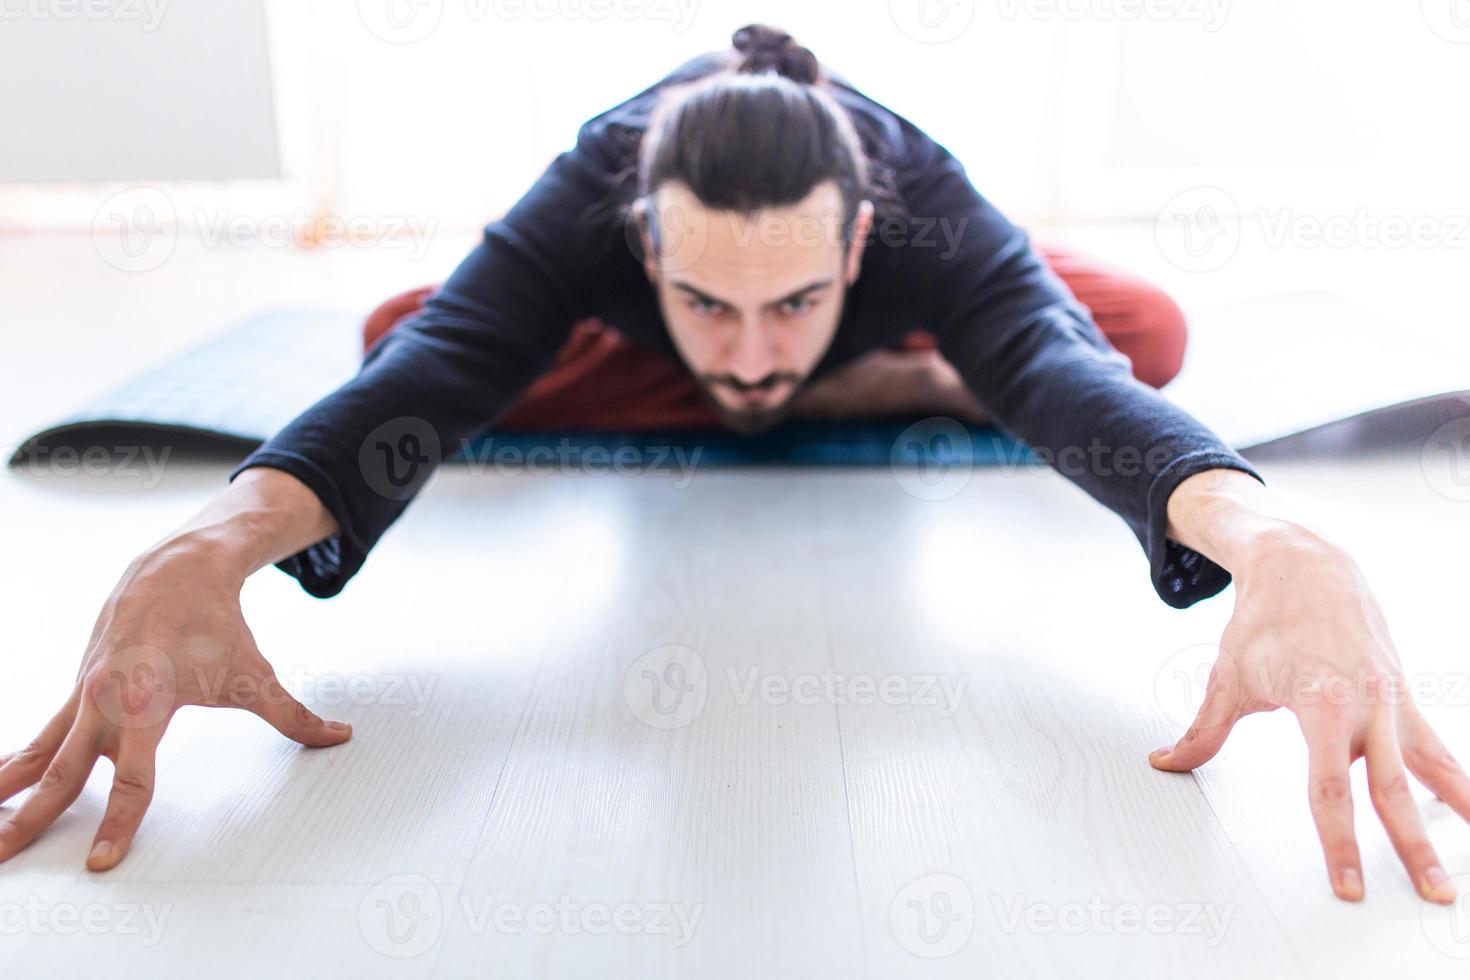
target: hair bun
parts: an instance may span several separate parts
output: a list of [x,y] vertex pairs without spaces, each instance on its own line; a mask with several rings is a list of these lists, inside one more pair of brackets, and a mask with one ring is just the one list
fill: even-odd
[[744,56],[737,69],[741,73],[757,73],[774,71],[782,76],[803,84],[816,84],[820,77],[820,62],[809,49],[800,45],[786,32],[765,25],[751,24],[734,32],[732,43],[736,51]]

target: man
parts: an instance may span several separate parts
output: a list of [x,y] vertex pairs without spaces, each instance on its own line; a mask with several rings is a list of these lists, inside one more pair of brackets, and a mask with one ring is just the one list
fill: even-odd
[[[1469,819],[1470,782],[1400,688],[1403,674],[1378,605],[1351,558],[1282,508],[1245,460],[1138,379],[1027,239],[972,188],[961,166],[936,142],[822,67],[783,32],[752,26],[736,33],[733,50],[698,59],[584,126],[574,150],[562,155],[415,316],[376,343],[359,376],[306,412],[243,463],[225,494],[130,566],[98,618],[73,695],[32,744],[0,766],[0,800],[38,782],[42,785],[0,828],[0,861],[23,849],[75,800],[100,754],[114,760],[114,787],[87,865],[108,870],[124,857],[152,797],[154,752],[172,712],[182,704],[244,705],[304,745],[335,745],[352,734],[285,696],[242,619],[237,595],[246,576],[275,562],[320,598],[338,593],[426,479],[441,446],[503,419],[548,368],[578,362],[566,345],[575,324],[598,317],[637,349],[626,371],[654,356],[681,366],[675,408],[690,412],[690,396],[720,423],[744,433],[766,430],[793,412],[846,412],[894,379],[878,353],[924,331],[946,367],[931,385],[897,386],[911,410],[947,402],[957,414],[985,413],[1051,457],[1089,460],[1063,472],[1131,525],[1149,557],[1152,582],[1164,601],[1183,608],[1237,581],[1236,605],[1201,713],[1179,743],[1150,757],[1157,768],[1183,772],[1211,759],[1241,715],[1284,705],[1296,713],[1309,746],[1309,797],[1335,894],[1352,901],[1364,895],[1348,781],[1349,764],[1365,755],[1375,808],[1420,894],[1440,903],[1455,897],[1409,794],[1405,767]],[[204,687],[223,668],[232,683]]]

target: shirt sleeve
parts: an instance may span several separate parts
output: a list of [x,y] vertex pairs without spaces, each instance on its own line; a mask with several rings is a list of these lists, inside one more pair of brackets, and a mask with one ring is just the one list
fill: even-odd
[[1182,609],[1222,591],[1232,580],[1226,569],[1168,537],[1167,501],[1176,487],[1189,476],[1213,468],[1235,469],[1261,480],[1255,469],[1196,419],[1133,377],[1129,360],[1111,347],[1087,311],[1039,256],[1026,235],[976,192],[960,163],[934,141],[910,128],[899,185],[912,219],[952,223],[930,248],[906,248],[909,280],[927,321],[936,324],[940,351],[956,368],[996,424],[1025,441],[1044,461],[1124,519],[1147,553],[1153,586],[1168,605]]
[[304,412],[250,456],[230,475],[231,480],[250,467],[269,466],[293,474],[315,492],[339,525],[337,534],[277,564],[313,595],[324,599],[339,593],[389,526],[399,517],[445,456],[460,448],[462,441],[493,423],[549,365],[577,322],[596,304],[597,281],[578,222],[583,210],[606,197],[610,178],[586,126],[575,149],[562,153],[505,217],[488,225],[481,241],[415,318],[402,324],[371,350],[357,376]]

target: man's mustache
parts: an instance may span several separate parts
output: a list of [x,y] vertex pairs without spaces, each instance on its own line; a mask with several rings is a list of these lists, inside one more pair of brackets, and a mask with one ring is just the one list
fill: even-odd
[[732,375],[710,374],[703,374],[699,376],[700,381],[707,386],[728,388],[740,394],[769,391],[784,383],[800,384],[804,379],[804,375],[790,372],[774,372],[753,383],[744,382]]

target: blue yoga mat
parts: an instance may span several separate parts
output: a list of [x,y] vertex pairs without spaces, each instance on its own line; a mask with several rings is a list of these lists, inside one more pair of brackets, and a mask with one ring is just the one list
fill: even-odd
[[[195,349],[128,380],[24,441],[10,461],[15,466],[56,446],[112,448],[130,441],[213,443],[249,451],[356,372],[360,357],[360,315],[316,310],[292,310],[256,316]],[[1024,446],[993,428],[963,426],[951,419],[827,423],[791,422],[754,437],[724,431],[534,432],[495,431],[470,442],[450,459],[486,462],[529,457],[533,450],[552,450],[559,463],[654,465],[672,453],[697,454],[700,465],[1021,465],[1035,462]]]

